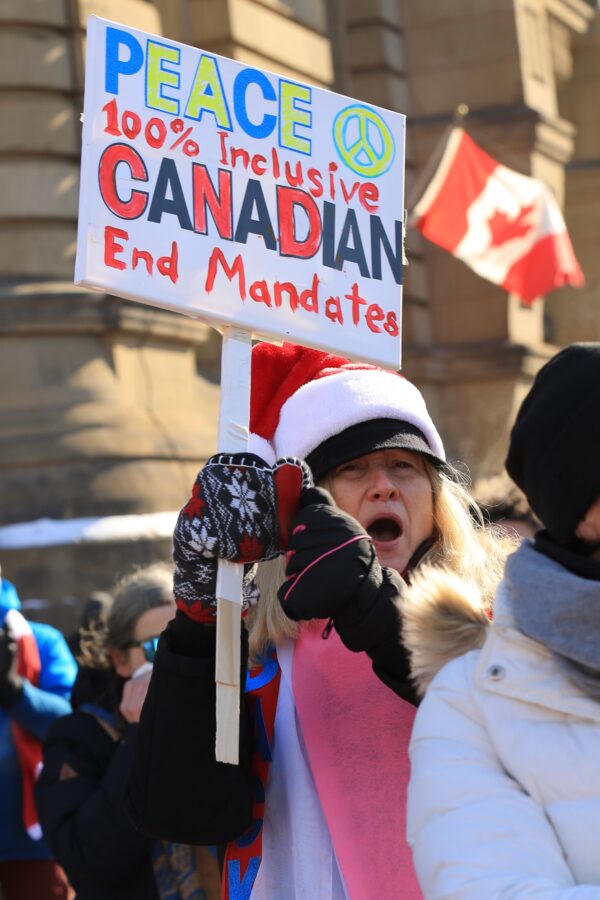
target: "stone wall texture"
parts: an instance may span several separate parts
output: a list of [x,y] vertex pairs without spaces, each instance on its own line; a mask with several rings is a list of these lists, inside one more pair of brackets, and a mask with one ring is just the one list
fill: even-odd
[[71,628],[88,591],[108,588],[131,567],[169,556],[169,542],[164,537],[35,548],[2,546],[2,526],[44,519],[58,520],[174,511],[183,503],[198,467],[215,448],[219,393],[220,336],[199,322],[73,287],[86,19],[93,13],[408,114],[407,196],[419,191],[432,155],[461,103],[471,109],[465,124],[477,141],[501,162],[547,181],[560,201],[587,281],[585,289],[559,291],[527,308],[409,229],[403,320],[404,370],[422,388],[452,458],[464,461],[476,481],[500,473],[515,409],[539,367],[557,348],[575,340],[600,340],[600,210],[600,20],[597,3],[581,0],[259,0],[5,0],[0,5],[0,329],[0,565],[29,601],[28,614]]

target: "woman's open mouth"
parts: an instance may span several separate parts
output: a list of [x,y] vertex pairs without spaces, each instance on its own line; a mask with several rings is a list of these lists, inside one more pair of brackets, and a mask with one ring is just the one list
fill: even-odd
[[399,538],[403,532],[402,524],[395,519],[388,517],[382,516],[377,518],[368,525],[367,532],[374,542],[381,543],[392,542]]

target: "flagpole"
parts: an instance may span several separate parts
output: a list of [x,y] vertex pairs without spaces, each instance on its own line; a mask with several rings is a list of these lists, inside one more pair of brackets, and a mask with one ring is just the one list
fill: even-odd
[[469,106],[461,102],[454,111],[452,121],[446,126],[409,193],[406,204],[409,226],[411,222],[411,216],[414,209],[438,167],[451,134],[456,127],[462,128],[462,124],[469,113]]

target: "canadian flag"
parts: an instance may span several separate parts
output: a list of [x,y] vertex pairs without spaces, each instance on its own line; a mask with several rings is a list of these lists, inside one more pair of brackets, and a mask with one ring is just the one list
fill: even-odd
[[462,260],[481,276],[516,294],[527,304],[555,288],[565,285],[580,286],[585,281],[573,249],[561,211],[552,193],[543,182],[516,172],[498,163],[482,150],[462,128],[454,128],[451,132],[438,167],[423,195],[412,211],[412,223],[429,239]]

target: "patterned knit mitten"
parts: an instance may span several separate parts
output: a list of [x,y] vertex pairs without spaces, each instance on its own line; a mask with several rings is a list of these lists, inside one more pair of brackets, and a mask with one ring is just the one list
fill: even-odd
[[[189,618],[201,623],[214,625],[216,621],[217,606],[216,589],[218,559],[203,559],[198,557],[192,562],[177,562],[177,554],[174,549],[174,595],[177,607],[183,611]],[[254,577],[257,569],[256,565],[246,565],[242,588],[242,610],[244,614],[259,601],[260,593]]]
[[[174,534],[173,552],[175,565],[174,590],[178,606],[192,618],[202,621],[214,621],[215,606],[216,560],[221,558],[240,563],[251,563],[276,557],[287,545],[291,520],[298,507],[301,489],[312,481],[309,469],[302,461],[293,458],[280,460],[272,467],[254,454],[218,454],[210,458],[197,477],[191,498],[180,512]],[[247,608],[258,600],[258,591],[250,573],[244,578],[244,604]]]

